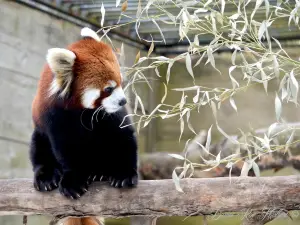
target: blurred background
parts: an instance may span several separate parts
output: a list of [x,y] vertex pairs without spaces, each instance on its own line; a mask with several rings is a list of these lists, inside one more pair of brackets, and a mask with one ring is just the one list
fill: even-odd
[[[0,175],[1,179],[14,178],[32,178],[32,172],[28,156],[30,135],[33,129],[31,118],[31,103],[35,94],[36,88],[47,50],[54,47],[64,47],[80,38],[80,31],[85,25],[99,30],[101,15],[100,10],[102,1],[77,0],[37,1],[24,0],[18,1],[10,1],[0,0],[0,144]],[[218,116],[220,125],[229,134],[234,135],[238,133],[238,129],[247,130],[250,126],[254,129],[262,129],[267,127],[276,120],[273,101],[278,83],[269,83],[269,94],[265,93],[263,86],[254,85],[235,97],[238,113],[234,111],[229,102],[224,102]],[[180,134],[179,123],[176,118],[167,120],[155,119],[145,128],[141,129],[138,137],[140,155],[149,155],[160,152],[166,152],[179,153],[183,151],[185,143],[188,139],[193,138],[192,132],[185,128],[181,141],[177,142]],[[231,82],[228,76],[228,69],[231,65],[231,52],[225,51],[219,51],[215,56],[216,65],[223,75],[218,74],[210,65],[204,65],[206,60],[194,69],[195,83],[208,87],[231,87]],[[147,54],[148,49],[144,42],[137,40],[134,27],[126,26],[112,32],[110,36],[114,44],[118,49],[124,42],[126,66],[131,67],[139,50],[142,57]],[[147,112],[151,112],[158,103],[164,94],[164,87],[163,82],[167,68],[163,66],[159,72],[163,77],[159,78],[150,71],[147,75],[150,79],[153,90],[151,90],[143,83],[137,86]],[[154,54],[172,57],[186,49],[185,43],[178,43],[178,35],[176,30],[166,26],[163,30],[167,41],[167,45],[156,46]],[[292,58],[298,59],[300,55],[300,35],[298,30],[286,32],[286,27],[278,26],[277,30],[272,31],[279,39],[288,41],[284,47]],[[185,66],[184,62],[176,62],[171,70],[172,78],[168,86],[169,90],[180,87],[187,87],[193,85]],[[196,132],[209,129],[210,125],[215,122],[209,107],[202,107],[199,113],[192,113],[191,122]],[[158,219],[158,225],[179,224],[185,225],[202,224],[202,217],[193,217],[186,219],[179,217],[173,218],[162,218]],[[112,25],[119,19],[120,9],[115,7],[115,0],[105,1],[106,13],[105,24]],[[292,104],[286,104],[282,115],[287,122],[296,123],[300,121],[300,110]],[[146,22],[141,25],[141,37],[149,39],[150,34],[154,37],[161,34]],[[0,216],[0,225],[11,225],[22,224],[22,216]],[[207,224],[240,224],[241,220],[236,217],[221,217],[217,220],[212,218]],[[275,173],[274,170],[265,170],[262,175],[274,176],[279,175],[298,174],[297,170],[292,167],[287,167]],[[27,225],[41,225],[48,224],[50,218],[43,216],[29,216]],[[295,220],[279,219],[267,224],[300,224],[300,216],[297,211],[293,215]],[[167,96],[166,103],[174,104],[178,102],[181,97],[181,92],[175,92]],[[142,170],[145,179],[153,179],[168,178],[168,175],[155,176],[155,172]],[[127,13],[136,14],[137,0],[128,1]],[[129,218],[118,220],[109,220],[107,224],[129,224]],[[218,141],[220,137],[220,133],[213,130],[211,140]],[[210,41],[210,37],[204,38],[199,41],[204,44]],[[242,80],[242,75],[236,74],[237,80]],[[168,167],[166,160],[161,166]]]

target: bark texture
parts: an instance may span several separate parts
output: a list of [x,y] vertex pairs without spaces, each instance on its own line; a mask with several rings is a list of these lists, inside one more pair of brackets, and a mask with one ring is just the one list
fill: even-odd
[[52,192],[44,193],[37,192],[33,187],[31,180],[25,179],[0,180],[0,215],[10,215],[14,214],[23,215],[40,214],[56,216],[77,216],[100,215],[104,217],[150,216],[154,217],[167,216],[186,216],[205,215],[223,212],[245,212],[275,209],[290,210],[295,210],[299,209],[300,203],[300,176],[289,176],[279,177],[233,177],[231,179],[227,177],[218,178],[184,179],[180,182],[184,193],[177,191],[172,180],[162,180],[140,181],[138,187],[133,189],[119,189],[113,188],[104,183],[96,183],[90,187],[89,191],[79,200],[70,200],[60,195],[57,190]]

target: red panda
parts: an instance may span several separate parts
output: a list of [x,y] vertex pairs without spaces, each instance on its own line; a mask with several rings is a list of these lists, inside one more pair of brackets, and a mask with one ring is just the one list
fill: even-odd
[[[30,151],[30,160],[33,168],[35,189],[42,192],[51,191],[58,188],[60,193],[67,198],[78,199],[87,192],[90,184],[94,181],[107,181],[111,186],[119,188],[126,187],[134,187],[138,184],[137,161],[137,144],[136,133],[128,118],[123,119],[128,114],[126,107],[127,101],[122,86],[122,78],[117,58],[110,46],[100,41],[98,34],[85,26],[81,31],[82,39],[71,44],[66,48],[55,48],[49,49],[46,58],[47,62],[42,71],[37,90],[32,105],[32,116],[34,128],[31,138]],[[98,223],[93,216],[85,218],[70,218],[64,221],[64,225],[94,225]],[[122,120],[125,127],[121,129]]]

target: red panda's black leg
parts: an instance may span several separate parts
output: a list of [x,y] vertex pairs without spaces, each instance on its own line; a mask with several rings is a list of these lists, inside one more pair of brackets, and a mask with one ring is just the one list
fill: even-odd
[[53,153],[57,161],[61,165],[62,175],[59,185],[59,190],[62,195],[69,198],[76,199],[82,196],[87,191],[89,184],[89,176],[92,174],[91,169],[92,164],[91,161],[95,158],[92,154],[93,143],[92,142],[91,132],[84,127],[80,118],[83,112],[74,110],[68,110],[58,107],[54,107],[45,114],[45,121],[51,121],[51,123],[47,123],[47,132],[52,148]]
[[58,185],[60,178],[60,173],[59,166],[56,161],[53,155],[51,150],[51,146],[47,137],[35,128],[32,135],[31,139],[30,152],[30,159],[33,167],[34,177],[34,186],[36,190],[41,191],[50,191],[58,187]]
[[116,159],[115,166],[110,170],[111,176],[109,182],[111,186],[119,188],[126,187],[134,187],[138,184],[137,151],[137,144],[136,137],[129,131],[128,130],[128,134],[124,133],[123,134],[119,136],[119,141],[121,144],[121,146],[114,146],[123,150],[118,152],[120,156]]
[[56,158],[62,160],[58,160],[62,168],[62,174],[61,179],[58,186],[61,194],[69,198],[76,199],[82,196],[87,190],[90,183],[88,181],[90,173],[85,167],[86,165],[84,156],[81,161],[77,157],[74,149],[74,158],[69,154],[72,154],[72,149],[68,148],[67,143],[68,138],[65,138],[64,142],[67,144],[59,147],[56,146],[54,153]]

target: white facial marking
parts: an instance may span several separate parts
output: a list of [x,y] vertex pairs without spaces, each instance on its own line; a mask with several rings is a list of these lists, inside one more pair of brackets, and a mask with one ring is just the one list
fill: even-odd
[[102,104],[106,112],[111,113],[113,113],[121,109],[121,105],[120,107],[119,103],[122,99],[126,99],[125,93],[121,87],[117,87],[112,93],[110,96],[102,100]]
[[94,108],[94,104],[96,100],[100,97],[100,90],[95,88],[89,88],[85,90],[82,96],[82,103],[85,108]]
[[100,42],[100,39],[96,32],[87,27],[84,27],[81,31],[81,36],[84,37],[90,37],[94,39],[99,42]]

